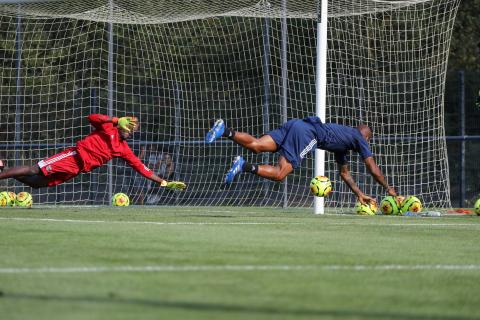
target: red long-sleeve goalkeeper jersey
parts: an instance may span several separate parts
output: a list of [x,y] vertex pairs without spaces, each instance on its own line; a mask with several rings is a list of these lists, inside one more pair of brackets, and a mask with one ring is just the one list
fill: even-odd
[[134,169],[139,173],[145,177],[151,177],[154,172],[145,166],[142,162],[132,151],[125,140],[121,139],[117,128],[113,123],[108,122],[109,116],[98,114],[92,114],[88,116],[90,124],[97,129],[83,139],[77,142],[77,150],[82,162],[82,172],[88,172],[104,164],[115,157],[121,157]]

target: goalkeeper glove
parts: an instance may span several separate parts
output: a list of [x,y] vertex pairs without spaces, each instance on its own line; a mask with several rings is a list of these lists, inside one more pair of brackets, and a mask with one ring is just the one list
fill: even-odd
[[137,128],[138,124],[138,120],[136,117],[132,117],[128,116],[126,117],[122,117],[118,119],[118,126],[127,132],[131,132],[131,130],[135,130]]
[[183,182],[179,181],[173,181],[167,182],[165,179],[163,182],[162,180],[161,186],[165,187],[169,189],[176,190],[182,190],[186,189],[187,185]]

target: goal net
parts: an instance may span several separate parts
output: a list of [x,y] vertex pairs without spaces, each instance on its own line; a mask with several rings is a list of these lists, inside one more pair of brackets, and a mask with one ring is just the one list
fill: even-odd
[[[287,120],[315,115],[316,48],[318,3],[312,0],[133,1],[131,0],[51,1],[11,1],[0,4],[1,107],[0,154],[8,166],[29,165],[73,145],[93,130],[86,118],[90,113],[137,116],[142,126],[129,143],[136,154],[159,175],[171,180],[184,180],[188,185],[188,192],[174,192],[158,188],[135,172],[120,159],[56,187],[32,190],[13,180],[0,181],[2,189],[16,192],[27,190],[33,194],[35,203],[54,204],[109,204],[111,193],[124,192],[137,204],[179,205],[310,206],[314,203],[307,186],[314,173],[312,155],[282,183],[268,181],[244,172],[229,186],[222,183],[235,155],[242,155],[252,163],[277,163],[277,154],[253,154],[225,139],[206,146],[202,140],[215,119],[222,117],[231,128],[258,136],[278,127]],[[418,196],[428,207],[450,207],[448,168],[444,128],[443,96],[450,37],[459,0],[366,0],[352,1],[342,0],[329,3],[326,121],[354,126],[367,122],[375,133],[371,145],[377,162],[389,181],[401,194]],[[326,199],[326,208],[351,207],[356,199],[339,177],[333,155],[326,153],[325,173],[334,183],[334,194]],[[351,154],[349,163],[352,175],[364,192],[380,199],[386,193],[370,176],[357,155]]]

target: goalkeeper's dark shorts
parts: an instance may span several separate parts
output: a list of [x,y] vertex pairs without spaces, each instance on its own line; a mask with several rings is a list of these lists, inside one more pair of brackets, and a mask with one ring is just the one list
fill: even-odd
[[48,180],[48,186],[54,186],[60,184],[69,180],[77,176],[81,171],[81,160],[76,150],[76,147],[71,147],[57,154],[45,159],[38,162],[38,166],[39,166],[43,174]]
[[277,151],[291,163],[294,168],[297,168],[301,163],[304,157],[308,155],[313,150],[314,150],[317,144],[315,127],[312,124],[301,119],[294,119],[288,121],[279,128],[275,130],[268,132],[267,135],[271,136],[277,145]]

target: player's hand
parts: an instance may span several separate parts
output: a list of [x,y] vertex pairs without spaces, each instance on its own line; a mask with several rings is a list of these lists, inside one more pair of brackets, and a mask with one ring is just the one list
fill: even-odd
[[130,116],[125,116],[127,117],[122,117],[118,119],[118,126],[127,132],[130,132],[135,129],[138,125],[138,120],[136,117]]
[[184,182],[178,181],[168,181],[164,180],[163,182],[162,180],[161,186],[165,187],[169,189],[176,190],[185,190],[187,186]]
[[376,200],[373,198],[363,194],[359,196],[358,197],[358,201],[364,205],[368,203],[368,204],[372,204],[376,205]]
[[393,187],[389,187],[387,190],[388,195],[395,197],[397,197],[397,194],[394,188]]
[[399,195],[395,197],[397,203],[400,208],[401,204],[405,199],[405,197],[401,195]]

